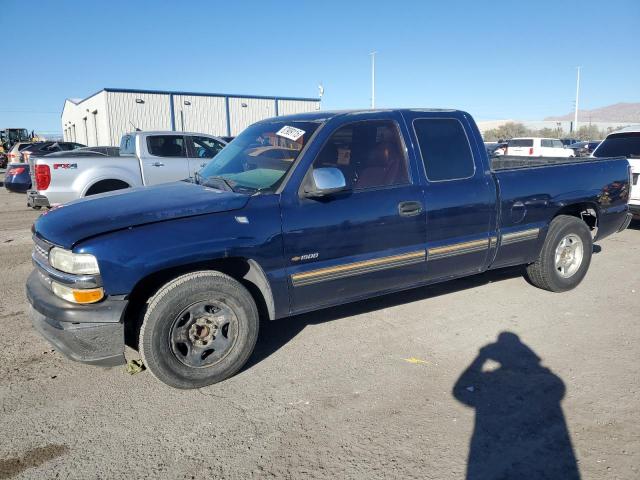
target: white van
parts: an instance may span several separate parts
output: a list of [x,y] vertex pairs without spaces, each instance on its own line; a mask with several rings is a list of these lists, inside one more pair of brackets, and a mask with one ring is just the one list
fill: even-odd
[[522,137],[518,138],[514,138],[508,141],[507,155],[520,156],[532,156],[555,157],[575,157],[575,152],[571,149],[565,147],[561,140],[557,139],[534,137]]

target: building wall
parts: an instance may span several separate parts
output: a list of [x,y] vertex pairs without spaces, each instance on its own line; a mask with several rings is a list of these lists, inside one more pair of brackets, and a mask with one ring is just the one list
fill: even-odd
[[225,97],[173,95],[173,99],[175,119],[175,129],[179,131],[189,131],[202,133],[206,133],[219,136],[227,136],[227,126]]
[[166,92],[128,92],[104,90],[88,98],[77,103],[67,100],[63,109],[62,120],[63,136],[65,140],[76,141],[90,146],[101,145],[118,146],[122,135],[136,129],[147,130],[169,130],[198,132],[221,136],[231,135],[236,136],[249,125],[269,117],[319,110],[319,102],[308,100],[278,100],[271,98],[229,97],[222,95],[194,95]]
[[108,137],[108,123],[109,117],[106,105],[106,92],[101,92],[77,104],[67,100],[64,107],[62,117],[63,138],[68,141],[74,141],[88,146],[105,145],[110,145]]
[[118,146],[123,134],[136,130],[171,130],[171,120],[169,95],[163,94],[107,92],[107,102],[110,122],[109,139],[109,145]]
[[278,104],[278,115],[289,115],[293,114],[309,112],[319,110],[320,104],[318,101],[290,100],[277,100]]
[[229,100],[230,134],[235,137],[248,126],[263,119],[275,116],[275,99],[237,98],[231,97]]

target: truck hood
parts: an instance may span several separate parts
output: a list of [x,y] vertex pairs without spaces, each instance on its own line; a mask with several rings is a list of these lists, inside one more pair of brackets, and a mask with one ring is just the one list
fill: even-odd
[[70,249],[77,243],[90,237],[117,230],[158,222],[193,216],[236,210],[244,207],[250,197],[248,195],[219,190],[183,181],[150,187],[143,187],[112,192],[81,199],[53,209],[39,218],[33,226],[36,234],[54,244]]

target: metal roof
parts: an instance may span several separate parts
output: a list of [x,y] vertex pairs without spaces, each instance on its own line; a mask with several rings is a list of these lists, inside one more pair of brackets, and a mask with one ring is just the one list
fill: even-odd
[[107,87],[95,92],[85,98],[80,100],[76,99],[67,99],[77,104],[83,102],[102,92],[125,93],[154,94],[171,95],[194,96],[220,97],[239,98],[258,99],[279,100],[310,101],[319,102],[320,98],[302,97],[274,96],[248,95],[240,94],[213,93],[181,91],[161,90],[133,89],[114,88]]

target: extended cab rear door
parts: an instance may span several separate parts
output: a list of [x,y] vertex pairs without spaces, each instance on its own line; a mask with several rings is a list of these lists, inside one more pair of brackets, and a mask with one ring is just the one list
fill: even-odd
[[150,134],[141,136],[139,145],[140,159],[145,185],[152,185],[176,181],[189,178],[190,174],[186,140],[183,134]]
[[412,134],[412,141],[427,183],[425,191],[425,201],[427,232],[427,279],[431,281],[479,272],[486,267],[490,250],[496,247],[496,209],[497,191],[486,162],[487,156],[483,146],[479,147],[480,135],[472,120],[460,112],[430,112],[410,111],[403,113]]

